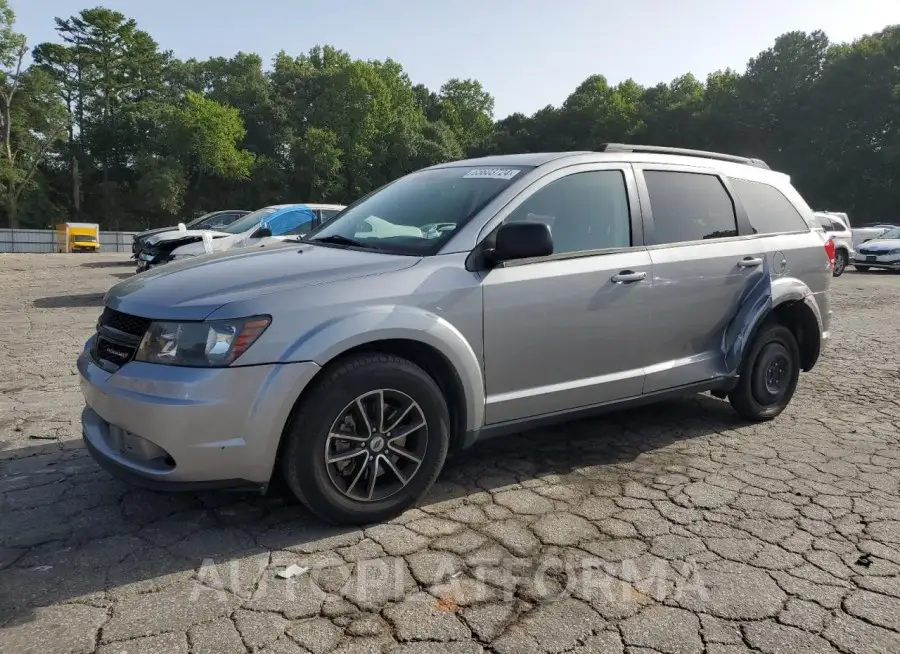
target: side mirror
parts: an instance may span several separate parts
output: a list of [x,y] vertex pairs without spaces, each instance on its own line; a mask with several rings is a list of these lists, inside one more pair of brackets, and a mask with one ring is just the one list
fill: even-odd
[[272,230],[268,227],[259,227],[251,236],[251,238],[266,238],[272,236]]
[[497,262],[547,256],[554,253],[553,242],[549,226],[542,222],[530,221],[518,221],[504,224],[497,230],[495,248],[488,255],[490,261]]

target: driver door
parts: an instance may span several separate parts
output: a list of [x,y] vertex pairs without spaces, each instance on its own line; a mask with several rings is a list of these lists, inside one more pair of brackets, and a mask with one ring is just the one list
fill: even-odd
[[652,278],[650,256],[643,246],[636,186],[631,166],[620,164],[589,164],[562,169],[542,178],[511,203],[511,209],[503,221],[536,220],[549,224],[554,243],[554,254],[543,258],[511,262],[488,271],[483,278],[484,362],[486,393],[486,423],[493,424],[567,411],[642,395],[645,372],[650,311],[648,300]]

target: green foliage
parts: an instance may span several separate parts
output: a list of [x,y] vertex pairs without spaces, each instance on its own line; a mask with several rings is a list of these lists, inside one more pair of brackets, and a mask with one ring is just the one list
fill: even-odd
[[45,227],[48,217],[86,219],[121,229],[171,224],[177,219],[221,208],[254,208],[279,202],[322,201],[346,203],[410,171],[444,161],[487,154],[590,149],[610,140],[708,149],[760,157],[791,176],[813,206],[849,211],[854,221],[898,219],[900,167],[900,25],[846,44],[833,45],[822,32],[784,34],[749,62],[745,72],[719,71],[700,81],[690,73],[645,89],[632,80],[612,83],[601,74],[591,75],[558,107],[548,106],[529,116],[519,113],[494,121],[494,98],[474,79],[450,79],[437,90],[413,84],[398,61],[361,61],[331,46],[318,46],[297,57],[280,51],[268,67],[257,54],[239,52],[230,58],[177,60],[123,13],[96,6],[55,22],[60,42],[36,45],[29,70],[17,69],[26,41],[16,30],[7,0],[0,0],[0,135],[10,126],[0,154],[0,221]]
[[214,174],[226,179],[248,179],[254,158],[252,153],[239,149],[238,145],[247,134],[240,112],[236,108],[225,106],[199,93],[188,91],[183,105],[175,109],[171,134],[176,137],[176,143],[182,146],[182,159],[188,162],[188,168],[200,173]]

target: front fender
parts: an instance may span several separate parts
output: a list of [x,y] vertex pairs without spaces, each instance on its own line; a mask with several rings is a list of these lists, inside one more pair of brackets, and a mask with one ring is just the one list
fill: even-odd
[[313,361],[323,366],[348,350],[365,344],[383,340],[398,339],[414,341],[433,348],[442,354],[456,371],[460,379],[466,405],[466,430],[473,430],[481,427],[484,419],[485,399],[484,382],[479,359],[471,345],[457,328],[439,315],[419,308],[398,306],[375,306],[347,315],[334,317],[308,329],[286,350],[282,360],[286,362]]

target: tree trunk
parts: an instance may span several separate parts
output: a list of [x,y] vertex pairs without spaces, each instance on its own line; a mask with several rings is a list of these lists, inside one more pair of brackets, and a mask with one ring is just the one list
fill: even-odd
[[81,183],[78,157],[77,155],[72,157],[72,185],[74,216],[76,219],[80,219],[81,215]]
[[18,229],[18,215],[17,198],[11,183],[8,192],[7,211],[8,209],[8,220],[10,229]]

